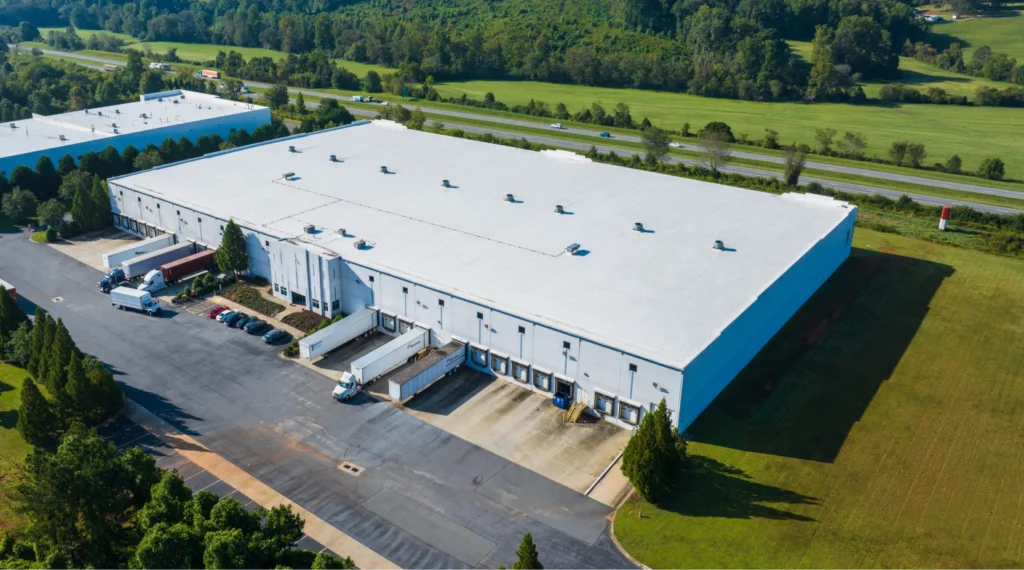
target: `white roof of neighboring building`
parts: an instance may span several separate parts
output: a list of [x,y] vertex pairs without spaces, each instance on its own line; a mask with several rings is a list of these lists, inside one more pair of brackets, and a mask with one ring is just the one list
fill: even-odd
[[[354,262],[421,283],[659,362],[682,369],[792,264],[851,213],[846,203],[815,195],[775,195],[597,163],[565,151],[534,152],[410,130],[390,122],[374,121],[221,153],[120,178],[116,183],[282,238],[310,244]],[[563,252],[569,244],[579,243],[583,255],[569,256]],[[307,223],[324,229],[315,236],[302,232]],[[352,243],[363,238],[373,247],[356,251]],[[715,239],[724,240],[727,253],[711,248]],[[633,222],[643,222],[645,233],[634,231]],[[564,205],[565,215],[554,214],[555,204]],[[506,193],[513,193],[516,203],[504,201]],[[281,179],[285,172],[295,173],[292,180]]]
[[[145,100],[146,94],[137,101],[93,109],[48,116],[36,115],[29,119],[0,123],[0,157],[12,156],[109,138],[222,116],[226,116],[247,111],[259,107],[246,103],[222,99],[218,96],[182,90],[163,92],[164,97]],[[50,157],[55,161],[58,157]]]

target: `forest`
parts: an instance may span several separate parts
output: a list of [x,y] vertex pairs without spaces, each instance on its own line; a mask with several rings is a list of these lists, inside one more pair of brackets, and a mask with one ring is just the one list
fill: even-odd
[[[16,25],[24,19],[39,25],[70,25],[86,29],[103,29],[152,41],[178,41],[276,49],[296,54],[320,51],[330,56],[400,68],[411,81],[470,79],[525,79],[586,85],[657,89],[750,100],[858,100],[857,79],[893,78],[905,43],[923,40],[926,29],[909,2],[898,0],[586,0],[562,3],[533,0],[418,0],[410,3],[393,0],[156,0],[0,0],[0,24]],[[810,65],[794,55],[785,39],[815,40],[815,55]]]

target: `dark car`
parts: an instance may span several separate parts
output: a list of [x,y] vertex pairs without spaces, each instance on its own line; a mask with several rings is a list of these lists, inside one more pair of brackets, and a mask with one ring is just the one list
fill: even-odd
[[552,404],[557,407],[563,409],[568,410],[571,406],[572,401],[568,395],[562,392],[557,392],[552,399]]
[[291,336],[288,332],[281,329],[273,329],[265,334],[263,337],[263,341],[268,344],[272,344],[283,341]]
[[229,324],[229,326],[239,329],[243,329],[244,325],[255,318],[244,314],[233,323]]
[[223,318],[222,322],[228,326],[231,327],[235,326],[235,324],[240,318],[248,316],[243,313],[239,312],[235,312],[228,316]]
[[611,138],[612,135],[608,132],[601,132],[599,135],[600,137],[605,138]]
[[244,327],[245,332],[252,334],[257,334],[265,330],[269,326],[265,321],[258,319],[252,319],[245,324]]

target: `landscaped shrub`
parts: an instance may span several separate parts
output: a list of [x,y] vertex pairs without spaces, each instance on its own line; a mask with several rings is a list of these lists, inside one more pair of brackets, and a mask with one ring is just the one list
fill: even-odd
[[281,319],[282,322],[296,328],[305,333],[308,333],[323,327],[319,326],[330,321],[330,320],[316,313],[307,310],[303,310],[286,316]]
[[82,227],[78,222],[71,220],[73,221],[63,222],[59,231],[61,237],[67,239],[77,236],[82,233]]
[[257,289],[249,285],[241,284],[236,284],[222,291],[222,296],[253,310],[268,316],[273,317],[283,310],[284,306],[264,298]]
[[52,243],[59,239],[58,231],[53,227],[48,227],[45,232],[45,240]]
[[287,345],[283,353],[285,357],[293,358],[299,356],[299,349],[298,340],[296,339]]

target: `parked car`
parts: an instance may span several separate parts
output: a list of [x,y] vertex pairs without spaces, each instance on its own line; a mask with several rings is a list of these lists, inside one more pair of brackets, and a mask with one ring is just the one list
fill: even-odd
[[208,318],[213,319],[222,313],[228,310],[228,307],[224,306],[215,306],[209,310],[207,314]]
[[257,334],[264,331],[269,325],[264,321],[259,319],[251,319],[243,327],[245,331],[250,334]]
[[231,309],[227,309],[219,313],[215,318],[219,322],[223,322],[224,319],[237,312],[237,311]]
[[244,325],[254,318],[244,314],[234,322],[229,324],[229,326],[240,329],[243,329]]
[[273,329],[265,334],[263,337],[263,341],[268,344],[272,344],[283,341],[291,336],[288,332],[281,329]]
[[599,135],[600,137],[605,138],[611,138],[612,135],[608,132],[601,132]]
[[563,129],[564,128],[562,123],[553,123],[552,125],[551,123],[551,128],[559,129]]
[[682,146],[682,144],[678,142],[670,142],[669,145],[669,147],[674,148],[681,148]]
[[243,312],[235,311],[230,315],[226,317],[221,321],[229,327],[234,327],[236,322],[243,317],[248,317]]
[[568,410],[571,406],[572,402],[568,395],[562,392],[558,392],[553,396],[552,400],[552,404],[557,407],[563,409]]

